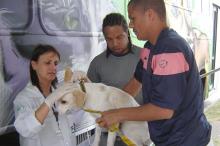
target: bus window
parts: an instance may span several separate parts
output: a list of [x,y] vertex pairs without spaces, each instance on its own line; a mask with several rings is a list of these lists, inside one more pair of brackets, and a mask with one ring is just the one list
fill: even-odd
[[16,5],[11,4],[14,3],[14,0],[1,0],[0,3],[0,33],[3,34],[9,30],[10,28],[10,32],[22,31],[27,28],[31,21],[32,15],[33,14],[30,7],[32,7],[33,2],[31,1],[33,0],[16,0]]
[[87,26],[90,26],[90,20],[85,16],[89,16],[88,12],[86,9],[86,5],[83,4],[83,1],[61,0],[40,0],[39,6],[41,15],[40,14],[42,23],[47,32],[56,31],[72,31],[87,32],[91,29]]
[[109,13],[115,11],[114,7],[111,1],[107,0],[92,0],[94,1],[78,0],[39,0],[38,6],[40,15],[39,16],[41,25],[45,32],[46,33],[52,35],[68,35],[70,34],[76,36],[80,36],[84,35],[89,36],[94,36],[95,33],[99,34],[101,30],[101,25],[100,25],[104,16]]

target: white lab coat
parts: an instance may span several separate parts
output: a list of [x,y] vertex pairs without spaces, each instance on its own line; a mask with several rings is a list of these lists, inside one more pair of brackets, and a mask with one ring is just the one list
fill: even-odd
[[59,115],[59,127],[52,110],[51,109],[47,117],[42,125],[39,122],[35,117],[35,112],[44,101],[44,97],[38,89],[30,83],[19,93],[14,101],[14,105],[15,117],[16,117],[14,125],[16,129],[20,135],[20,145],[23,146],[76,146],[76,137],[71,133],[71,129],[69,124],[68,122],[67,115]]

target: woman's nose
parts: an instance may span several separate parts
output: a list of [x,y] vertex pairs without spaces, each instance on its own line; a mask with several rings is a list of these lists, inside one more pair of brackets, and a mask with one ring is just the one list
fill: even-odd
[[52,63],[51,66],[52,69],[57,69],[57,64],[56,63]]

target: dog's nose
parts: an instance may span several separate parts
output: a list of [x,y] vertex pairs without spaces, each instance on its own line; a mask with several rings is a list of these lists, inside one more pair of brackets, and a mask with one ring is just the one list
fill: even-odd
[[68,102],[64,100],[61,100],[62,105],[63,104],[66,104]]

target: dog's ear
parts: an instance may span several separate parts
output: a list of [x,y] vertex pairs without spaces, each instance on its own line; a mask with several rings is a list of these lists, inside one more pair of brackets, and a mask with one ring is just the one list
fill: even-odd
[[79,107],[83,107],[83,106],[85,103],[86,97],[86,93],[85,93],[80,90],[76,90],[72,92],[73,96],[76,97],[76,105]]
[[65,69],[64,82],[70,82],[72,78],[73,74],[72,70],[70,70],[72,69],[68,67]]

